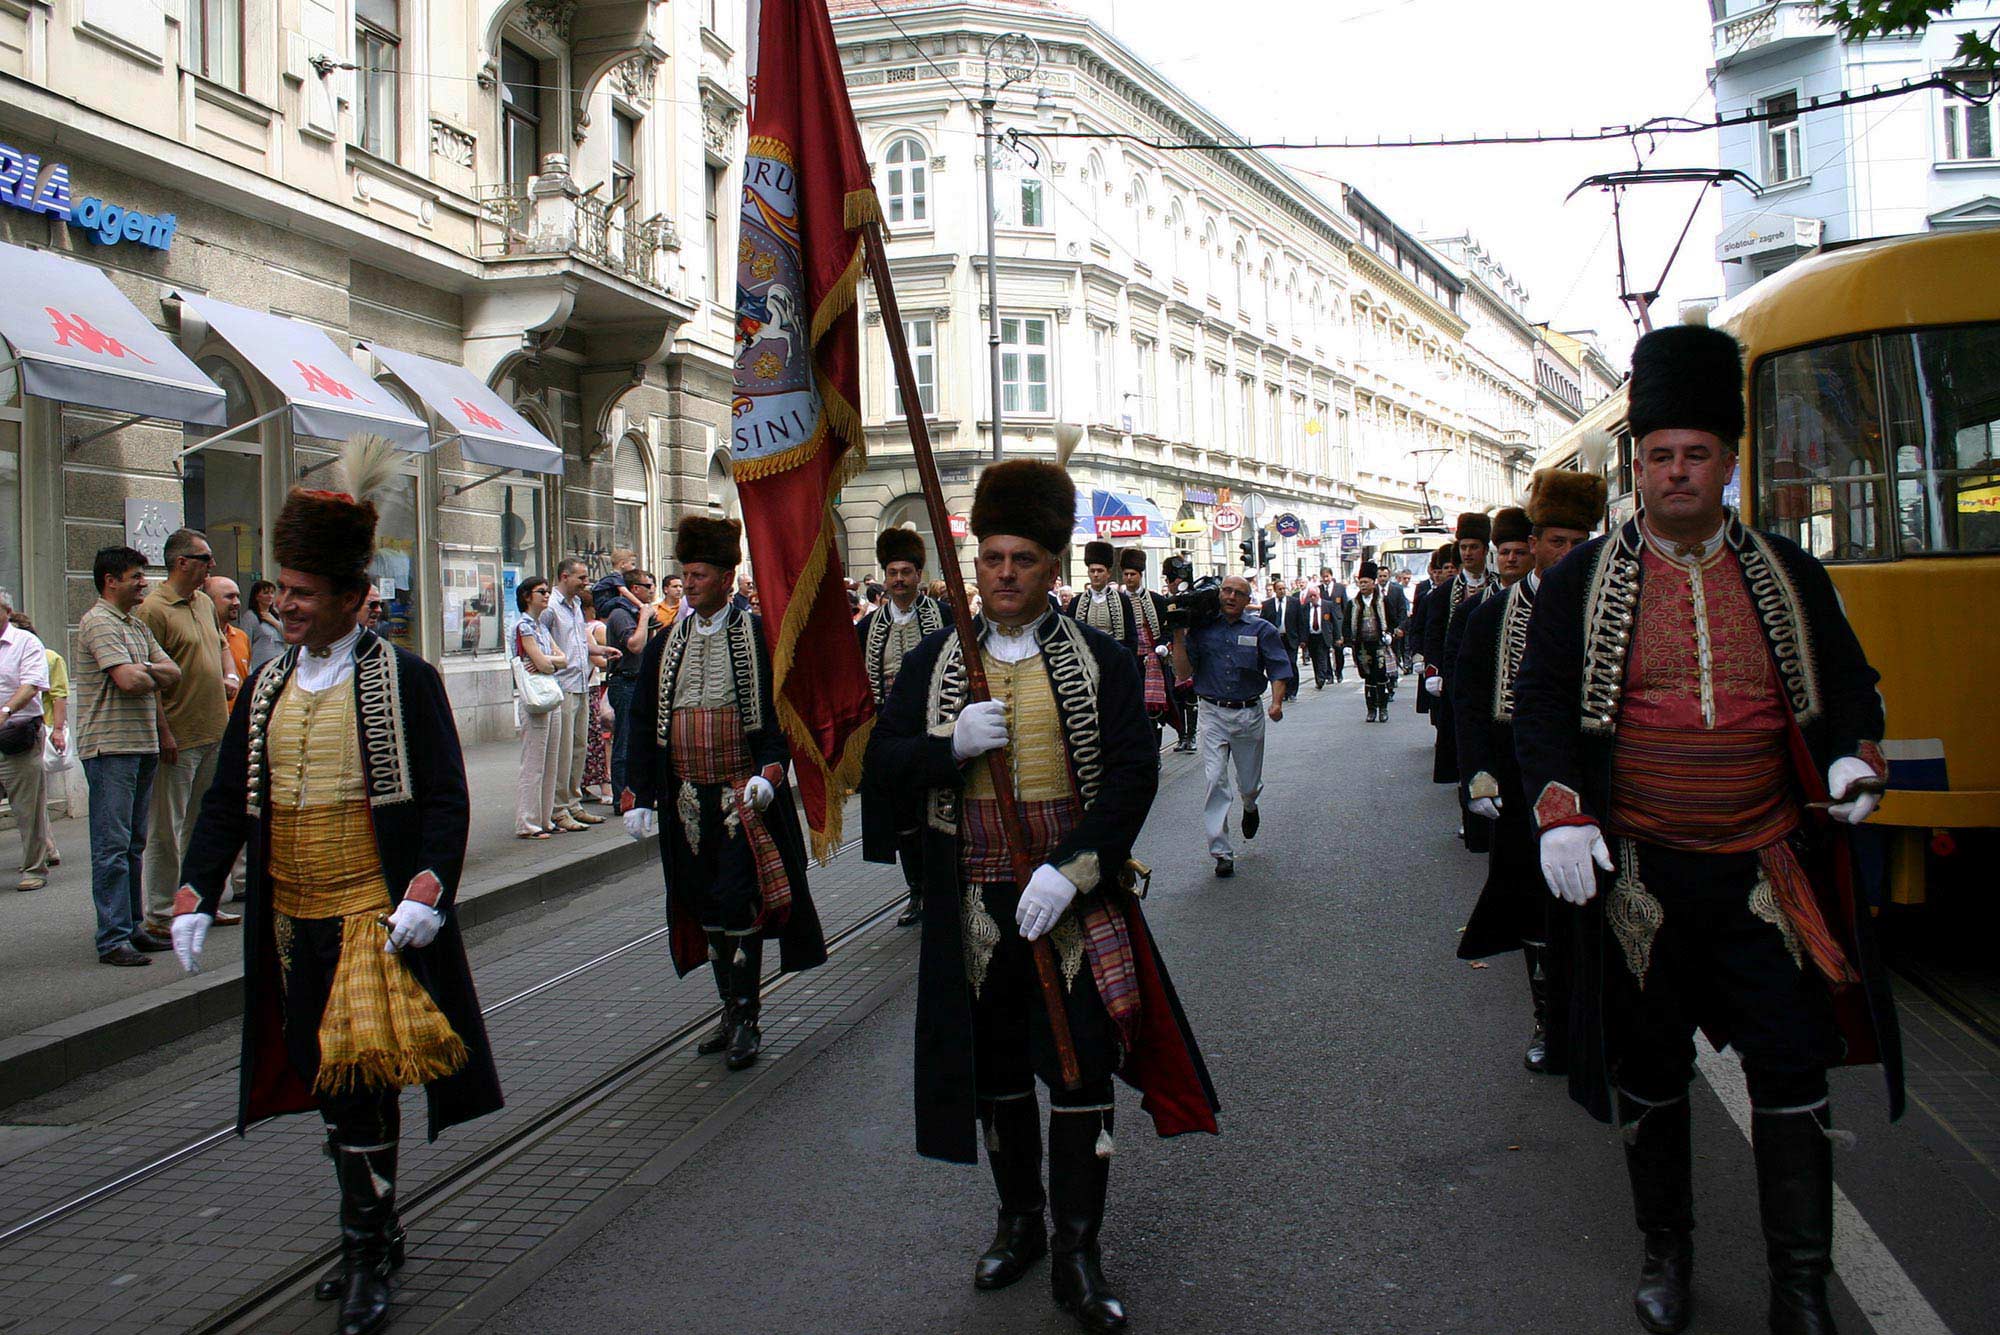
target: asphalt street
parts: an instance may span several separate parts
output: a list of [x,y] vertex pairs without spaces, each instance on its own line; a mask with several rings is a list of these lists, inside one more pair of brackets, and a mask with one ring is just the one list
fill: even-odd
[[[1155,869],[1147,911],[1224,1100],[1221,1136],[1160,1141],[1122,1085],[1105,1263],[1139,1329],[1159,1331],[1605,1332],[1635,1329],[1628,1298],[1638,1254],[1617,1138],[1569,1104],[1560,1083],[1522,1070],[1527,994],[1517,955],[1470,967],[1452,955],[1484,866],[1457,844],[1451,791],[1428,783],[1431,731],[1400,690],[1389,725],[1366,725],[1353,681],[1296,703],[1271,731],[1260,837],[1241,848],[1234,880],[1214,880],[1201,831],[1202,782],[1195,757],[1171,756],[1138,855]],[[911,1150],[910,1055],[915,985],[908,981],[847,1035],[752,1103],[672,1174],[483,1323],[494,1332],[669,1330],[684,1332],[1056,1332],[1075,1328],[1048,1301],[1046,1265],[1004,1293],[975,1293],[970,1267],[991,1232],[993,1196],[986,1170],[923,1161]],[[1836,1309],[1844,1330],[1920,1335],[1997,1329],[2000,1222],[1991,1188],[1952,1163],[1952,1134],[1921,1106],[1891,1128],[1875,1069],[1835,1072],[1835,1114],[1860,1140],[1836,1159],[1845,1200]],[[1696,1086],[1697,1324],[1704,1333],[1763,1330],[1765,1290],[1749,1145],[1726,1103],[1733,1058],[1721,1057],[1719,1086]]]

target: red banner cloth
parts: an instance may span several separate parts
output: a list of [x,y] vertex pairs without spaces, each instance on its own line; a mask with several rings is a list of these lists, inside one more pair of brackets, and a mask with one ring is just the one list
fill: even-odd
[[773,671],[775,705],[789,738],[815,853],[824,859],[840,841],[844,798],[855,787],[873,713],[872,694],[851,619],[835,537],[834,496],[865,465],[865,442],[858,410],[859,339],[854,297],[862,269],[862,230],[880,214],[823,0],[763,0],[755,7],[753,101],[743,184],[732,427],[732,463]]

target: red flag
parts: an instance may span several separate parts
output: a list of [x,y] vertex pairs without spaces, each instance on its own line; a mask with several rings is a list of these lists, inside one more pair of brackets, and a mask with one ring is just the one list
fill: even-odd
[[765,0],[753,7],[753,101],[743,185],[732,428],[733,469],[772,662],[776,709],[792,745],[798,781],[816,854],[827,857],[840,840],[843,802],[856,783],[873,711],[872,696],[851,619],[835,538],[834,496],[866,463],[858,401],[859,345],[855,296],[863,265],[861,229],[880,215],[823,0]]

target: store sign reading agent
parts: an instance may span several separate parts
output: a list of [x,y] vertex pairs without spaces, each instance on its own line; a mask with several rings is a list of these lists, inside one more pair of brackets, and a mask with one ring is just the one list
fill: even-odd
[[101,245],[133,242],[159,250],[169,249],[178,223],[174,213],[154,215],[112,204],[94,196],[73,203],[68,166],[63,163],[44,163],[40,156],[0,142],[0,201],[27,212],[54,216]]

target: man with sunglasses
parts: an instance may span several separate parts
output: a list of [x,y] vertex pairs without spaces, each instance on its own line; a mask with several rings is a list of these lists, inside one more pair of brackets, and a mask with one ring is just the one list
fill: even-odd
[[[614,714],[613,735],[609,771],[614,803],[625,790],[629,740],[627,722],[638,681],[640,658],[650,636],[662,626],[650,612],[656,596],[657,581],[654,574],[634,566],[617,577],[617,595],[596,602],[602,608],[606,643],[624,651],[624,656],[607,667],[607,697]],[[609,578],[597,587],[605,588]]]
[[[163,551],[166,579],[152,585],[136,613],[181,672],[179,682],[161,690],[161,751],[152,789],[150,827],[144,860],[145,931],[162,940],[169,935],[174,895],[181,882],[181,866],[201,799],[213,782],[221,739],[228,719],[220,618],[203,586],[216,564],[211,546],[201,531],[182,527],[167,538]],[[240,915],[218,911],[215,926],[237,925]]]

